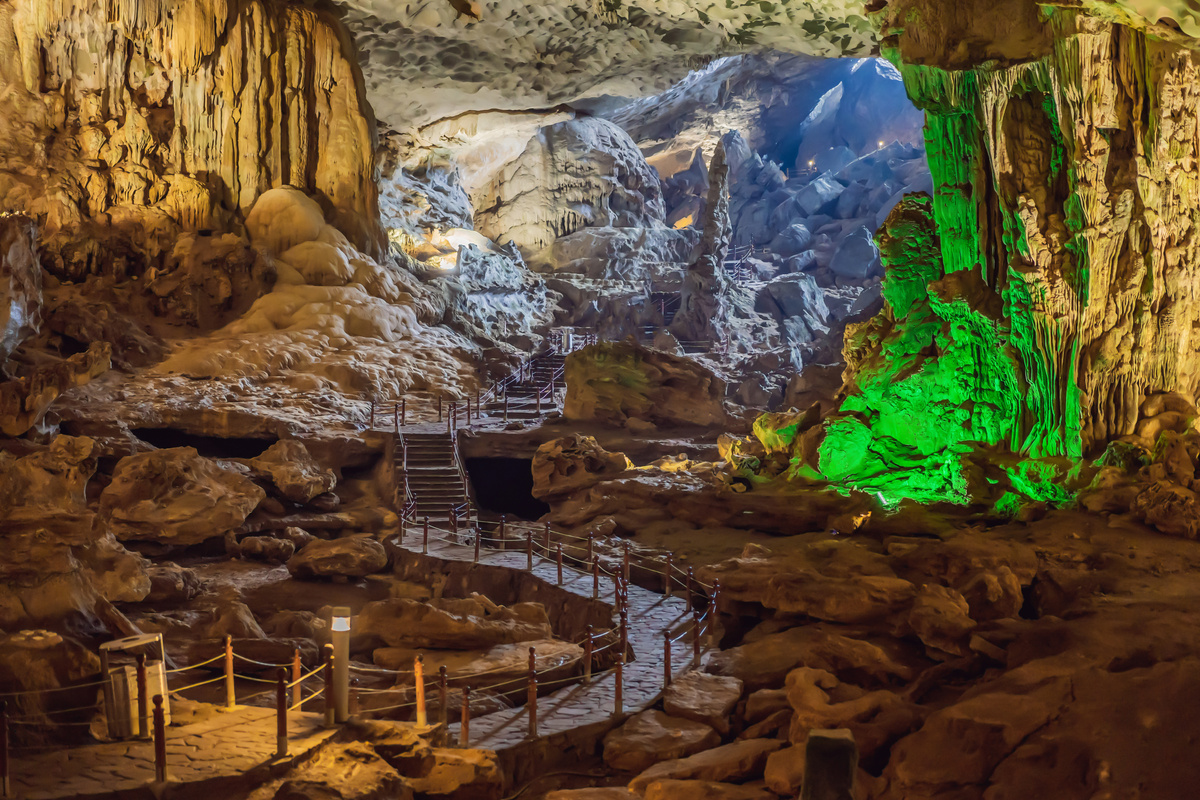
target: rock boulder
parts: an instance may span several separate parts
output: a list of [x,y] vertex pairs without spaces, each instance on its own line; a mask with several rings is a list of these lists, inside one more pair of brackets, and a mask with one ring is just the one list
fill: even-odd
[[359,578],[381,571],[388,566],[387,552],[379,542],[364,535],[332,540],[315,540],[307,544],[288,560],[287,567],[291,575],[300,578],[352,577]]
[[311,456],[303,443],[297,440],[280,440],[259,456],[247,462],[255,471],[266,476],[285,498],[299,504],[307,503],[320,494],[332,491],[337,482],[333,472],[323,467]]
[[186,546],[224,535],[240,526],[265,496],[265,492],[247,477],[213,460],[201,457],[194,448],[182,447],[141,453],[124,458],[117,464],[112,481],[100,496],[100,513],[120,541],[139,540]]
[[674,716],[652,709],[630,718],[624,725],[608,734],[604,741],[604,761],[612,769],[631,772],[641,772],[659,762],[683,758],[720,745],[720,737],[710,725]]
[[725,735],[729,732],[732,713],[741,697],[743,688],[742,681],[735,677],[713,675],[693,671],[672,682],[664,694],[663,705],[665,712],[673,716],[705,724]]

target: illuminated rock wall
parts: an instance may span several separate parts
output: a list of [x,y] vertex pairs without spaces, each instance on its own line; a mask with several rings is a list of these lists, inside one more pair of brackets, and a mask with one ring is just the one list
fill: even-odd
[[[963,455],[978,444],[1000,445],[1026,457],[1094,455],[1110,439],[1138,433],[1141,407],[1149,394],[1174,390],[1193,398],[1200,382],[1197,222],[1200,213],[1198,57],[1193,51],[1123,25],[1062,11],[1011,23],[1008,60],[962,69],[962,47],[947,33],[936,52],[926,31],[911,34],[897,24],[905,9],[890,8],[884,48],[902,67],[910,97],[927,112],[927,151],[936,189],[932,204],[909,200],[894,213],[879,241],[888,270],[885,313],[847,335],[847,397],[837,418],[829,423],[818,466],[823,476],[872,490],[893,485],[904,496],[963,499],[975,493]],[[1013,60],[1018,39],[1027,45],[1026,61]]]
[[116,269],[136,274],[170,249],[180,230],[232,229],[263,191],[289,183],[319,197],[336,223],[363,251],[378,252],[382,244],[373,176],[374,126],[348,36],[332,15],[277,0],[10,0],[0,3],[0,210],[22,210],[38,218],[48,269],[69,278]]

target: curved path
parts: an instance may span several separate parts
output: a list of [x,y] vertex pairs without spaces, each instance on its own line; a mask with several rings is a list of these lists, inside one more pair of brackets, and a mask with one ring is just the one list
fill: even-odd
[[[640,712],[655,703],[662,694],[664,677],[663,648],[664,632],[671,631],[673,637],[684,634],[673,647],[672,673],[675,677],[693,668],[692,613],[687,601],[678,596],[667,597],[631,584],[628,588],[628,641],[634,657],[623,669],[623,709],[617,714],[615,707],[615,673],[611,670],[595,677],[590,684],[573,684],[538,699],[538,736],[530,737],[528,708],[507,709],[470,720],[470,747],[492,750],[502,755],[507,751],[528,755],[532,745],[549,743],[578,731],[584,738],[594,738],[621,721],[626,714]],[[474,562],[474,548],[441,539],[432,530],[428,553],[423,555],[420,538],[409,536],[403,544],[391,542],[415,559],[431,559],[443,562]],[[478,563],[527,573],[528,556],[521,550],[491,551],[482,549]],[[593,591],[593,576],[564,567],[562,590],[590,599]],[[547,584],[558,586],[556,562],[535,556],[533,575]],[[613,578],[601,576],[600,599],[615,606],[615,586]],[[450,726],[451,741],[458,741],[460,726],[456,723]]]

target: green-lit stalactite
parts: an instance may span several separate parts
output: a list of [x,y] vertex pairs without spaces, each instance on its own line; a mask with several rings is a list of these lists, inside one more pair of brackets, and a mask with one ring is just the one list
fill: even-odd
[[[828,479],[843,488],[876,493],[887,505],[902,500],[967,502],[990,486],[1006,508],[1018,498],[1064,503],[1071,496],[1053,482],[1063,471],[1055,457],[1080,458],[1082,437],[1078,361],[1077,314],[1060,319],[1046,294],[1048,284],[1061,279],[1073,294],[1071,308],[1086,306],[1089,280],[1086,223],[1073,163],[1073,139],[1064,129],[1049,60],[1003,70],[948,72],[935,68],[900,64],[909,94],[927,112],[926,143],[934,185],[934,198],[910,197],[895,209],[878,238],[886,274],[882,289],[886,305],[880,317],[848,330],[846,348],[849,363],[847,393],[838,414],[828,421],[816,463],[796,463],[793,474]],[[1042,139],[1037,158],[1006,159],[1007,174],[999,176],[988,147],[1017,147],[1000,129],[1011,107],[1018,128],[1032,118]],[[972,455],[996,446],[1009,450],[1014,462],[997,476],[980,483]]]

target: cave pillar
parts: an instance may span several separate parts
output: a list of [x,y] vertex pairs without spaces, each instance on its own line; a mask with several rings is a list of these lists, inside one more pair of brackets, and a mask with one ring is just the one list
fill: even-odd
[[1026,455],[1080,455],[1136,430],[1140,407],[1148,394],[1175,390],[1194,398],[1200,378],[1195,329],[1200,331],[1200,269],[1196,249],[1196,220],[1200,210],[1200,178],[1197,156],[1200,109],[1200,58],[1195,52],[1125,26],[1062,10],[1042,15],[1040,37],[1051,43],[1040,56],[1016,63],[987,63],[951,70],[924,54],[923,64],[907,63],[903,45],[890,54],[902,69],[911,98],[927,112],[927,150],[934,181],[934,209],[944,273],[975,270],[1002,301],[1008,342],[1021,365],[1024,393],[1022,414],[1013,423],[1010,445]]

